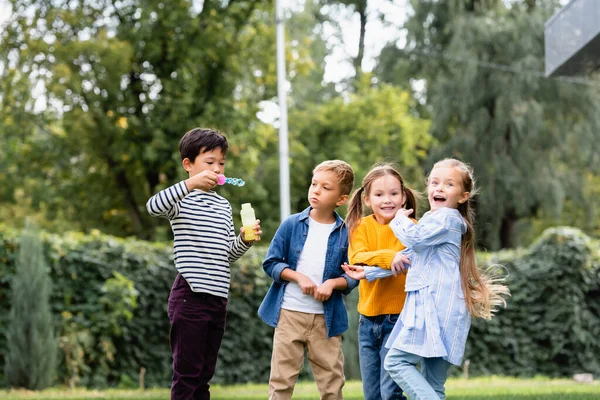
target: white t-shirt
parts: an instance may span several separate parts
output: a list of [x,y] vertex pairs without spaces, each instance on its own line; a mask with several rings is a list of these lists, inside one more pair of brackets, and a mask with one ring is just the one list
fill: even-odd
[[[296,271],[307,276],[318,286],[322,284],[324,271],[328,240],[331,232],[336,223],[324,224],[317,222],[309,217],[309,227],[306,241],[298,261]],[[304,295],[299,285],[295,282],[289,282],[286,287],[283,299],[282,308],[288,310],[314,314],[324,314],[323,302],[315,300],[312,295]]]

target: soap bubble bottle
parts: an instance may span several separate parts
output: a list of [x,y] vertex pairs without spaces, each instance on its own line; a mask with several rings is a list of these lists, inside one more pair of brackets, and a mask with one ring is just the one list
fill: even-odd
[[254,230],[254,226],[256,222],[256,219],[254,211],[250,203],[243,203],[241,210],[241,216],[242,224],[244,228],[244,241],[249,242],[254,241],[256,237]]

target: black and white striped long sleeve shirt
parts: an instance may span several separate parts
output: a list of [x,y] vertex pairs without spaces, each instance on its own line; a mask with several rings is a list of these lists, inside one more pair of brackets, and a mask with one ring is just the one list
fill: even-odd
[[227,199],[213,192],[206,192],[199,190],[189,191],[184,180],[158,193],[149,199],[147,203],[147,208],[150,215],[169,218],[174,236],[174,252],[175,266],[186,280],[194,292],[201,292],[227,298],[230,284],[230,264],[243,255],[251,247],[242,241],[240,236],[236,236],[233,222],[231,206]]

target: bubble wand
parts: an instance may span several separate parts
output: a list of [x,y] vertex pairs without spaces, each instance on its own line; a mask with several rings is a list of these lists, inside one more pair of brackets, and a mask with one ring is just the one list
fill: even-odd
[[244,180],[237,178],[225,177],[225,175],[221,174],[218,175],[219,178],[217,184],[220,185],[229,184],[240,187],[244,186],[245,184]]

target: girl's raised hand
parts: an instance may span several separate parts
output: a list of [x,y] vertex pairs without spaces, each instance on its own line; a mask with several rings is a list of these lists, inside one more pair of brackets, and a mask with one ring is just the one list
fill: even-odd
[[405,215],[404,216],[408,217],[413,213],[413,209],[407,209],[409,210],[402,208],[398,209],[398,210],[396,214],[396,218],[397,217],[401,215]]
[[366,272],[365,272],[363,267],[359,265],[351,265],[347,263],[344,263],[341,267],[350,278],[357,280],[365,279],[366,277]]
[[399,273],[406,274],[408,267],[411,263],[409,258],[401,252],[397,252],[393,259],[391,266],[391,269],[393,276],[397,276]]

